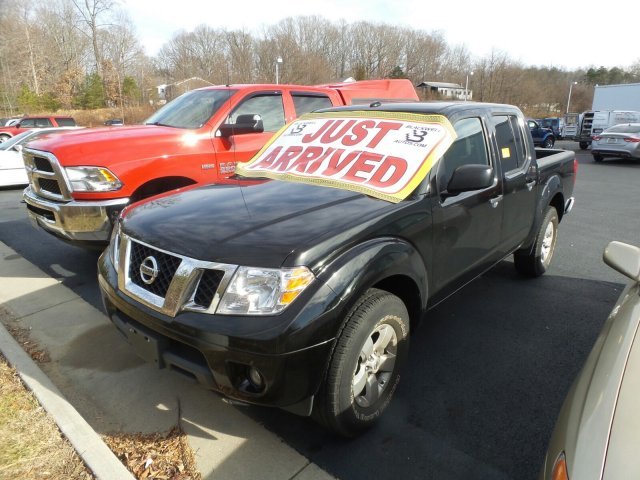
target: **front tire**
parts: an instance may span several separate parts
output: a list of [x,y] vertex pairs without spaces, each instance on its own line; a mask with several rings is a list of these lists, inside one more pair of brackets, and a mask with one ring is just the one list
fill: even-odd
[[405,305],[397,296],[378,289],[369,289],[359,300],[349,313],[344,327],[337,340],[325,379],[316,398],[313,415],[316,420],[334,432],[347,437],[353,437],[370,427],[376,422],[390,402],[400,378],[399,372],[408,352],[409,316]]
[[580,149],[585,150],[588,148],[589,144],[589,142],[579,142],[579,145]]
[[9,135],[4,134],[0,135],[0,143],[2,143],[12,138],[10,135]]
[[531,277],[538,277],[545,273],[550,265],[555,250],[559,221],[557,212],[554,207],[548,207],[540,227],[532,250],[526,251],[518,251],[514,253],[514,264],[516,269],[520,274]]

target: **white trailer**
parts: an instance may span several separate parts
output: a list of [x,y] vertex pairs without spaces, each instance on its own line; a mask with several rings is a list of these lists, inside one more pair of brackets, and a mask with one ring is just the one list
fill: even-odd
[[632,84],[623,84],[595,86],[593,101],[591,111],[609,111],[613,110],[636,111],[640,111],[640,83],[634,83]]

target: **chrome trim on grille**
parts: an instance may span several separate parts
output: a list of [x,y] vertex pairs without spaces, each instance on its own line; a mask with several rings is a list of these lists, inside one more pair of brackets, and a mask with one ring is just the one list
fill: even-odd
[[[238,266],[213,262],[201,261],[158,248],[141,241],[135,240],[123,233],[120,233],[118,272],[118,286],[122,292],[152,309],[169,316],[174,317],[181,311],[193,311],[212,314],[214,313],[226,288]],[[161,297],[134,283],[129,275],[130,267],[131,249],[134,242],[156,251],[178,258],[181,262],[172,278],[165,297]],[[194,300],[203,272],[208,269],[224,271],[224,275],[217,288],[210,306],[197,305]]]
[[[25,148],[22,154],[30,185],[34,193],[45,198],[58,201],[70,201],[73,199],[71,195],[71,186],[64,170],[59,163],[55,155],[49,152]],[[49,191],[41,189],[38,180],[43,179],[56,181],[62,194],[56,194]],[[53,172],[38,170],[34,157],[44,158],[49,162],[52,168]]]

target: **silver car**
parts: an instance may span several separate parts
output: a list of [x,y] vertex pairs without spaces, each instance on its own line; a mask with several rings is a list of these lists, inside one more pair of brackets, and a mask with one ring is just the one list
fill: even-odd
[[591,152],[595,161],[600,162],[606,157],[640,159],[640,123],[628,123],[615,125],[598,134],[592,136]]
[[611,242],[605,249],[604,262],[630,279],[606,321],[600,334],[586,362],[571,388],[564,402],[551,438],[540,478],[544,480],[640,479],[640,332],[640,248],[619,242]]

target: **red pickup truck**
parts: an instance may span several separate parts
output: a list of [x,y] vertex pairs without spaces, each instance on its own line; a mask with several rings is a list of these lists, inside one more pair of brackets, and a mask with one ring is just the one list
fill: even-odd
[[76,126],[76,122],[72,117],[54,116],[40,116],[38,117],[26,117],[22,118],[16,123],[12,125],[0,128],[0,143],[5,141],[14,136],[26,131],[38,128],[63,127],[72,127]]
[[417,94],[410,80],[376,80],[313,86],[262,84],[214,86],[190,91],[161,108],[142,125],[82,130],[54,139],[33,142],[22,151],[30,182],[23,195],[32,223],[60,238],[78,246],[101,247],[108,242],[114,217],[126,205],[150,196],[191,185],[220,182],[234,174],[236,163],[250,160],[279,129],[299,116],[317,109],[335,106],[371,103],[377,101],[418,101]]

